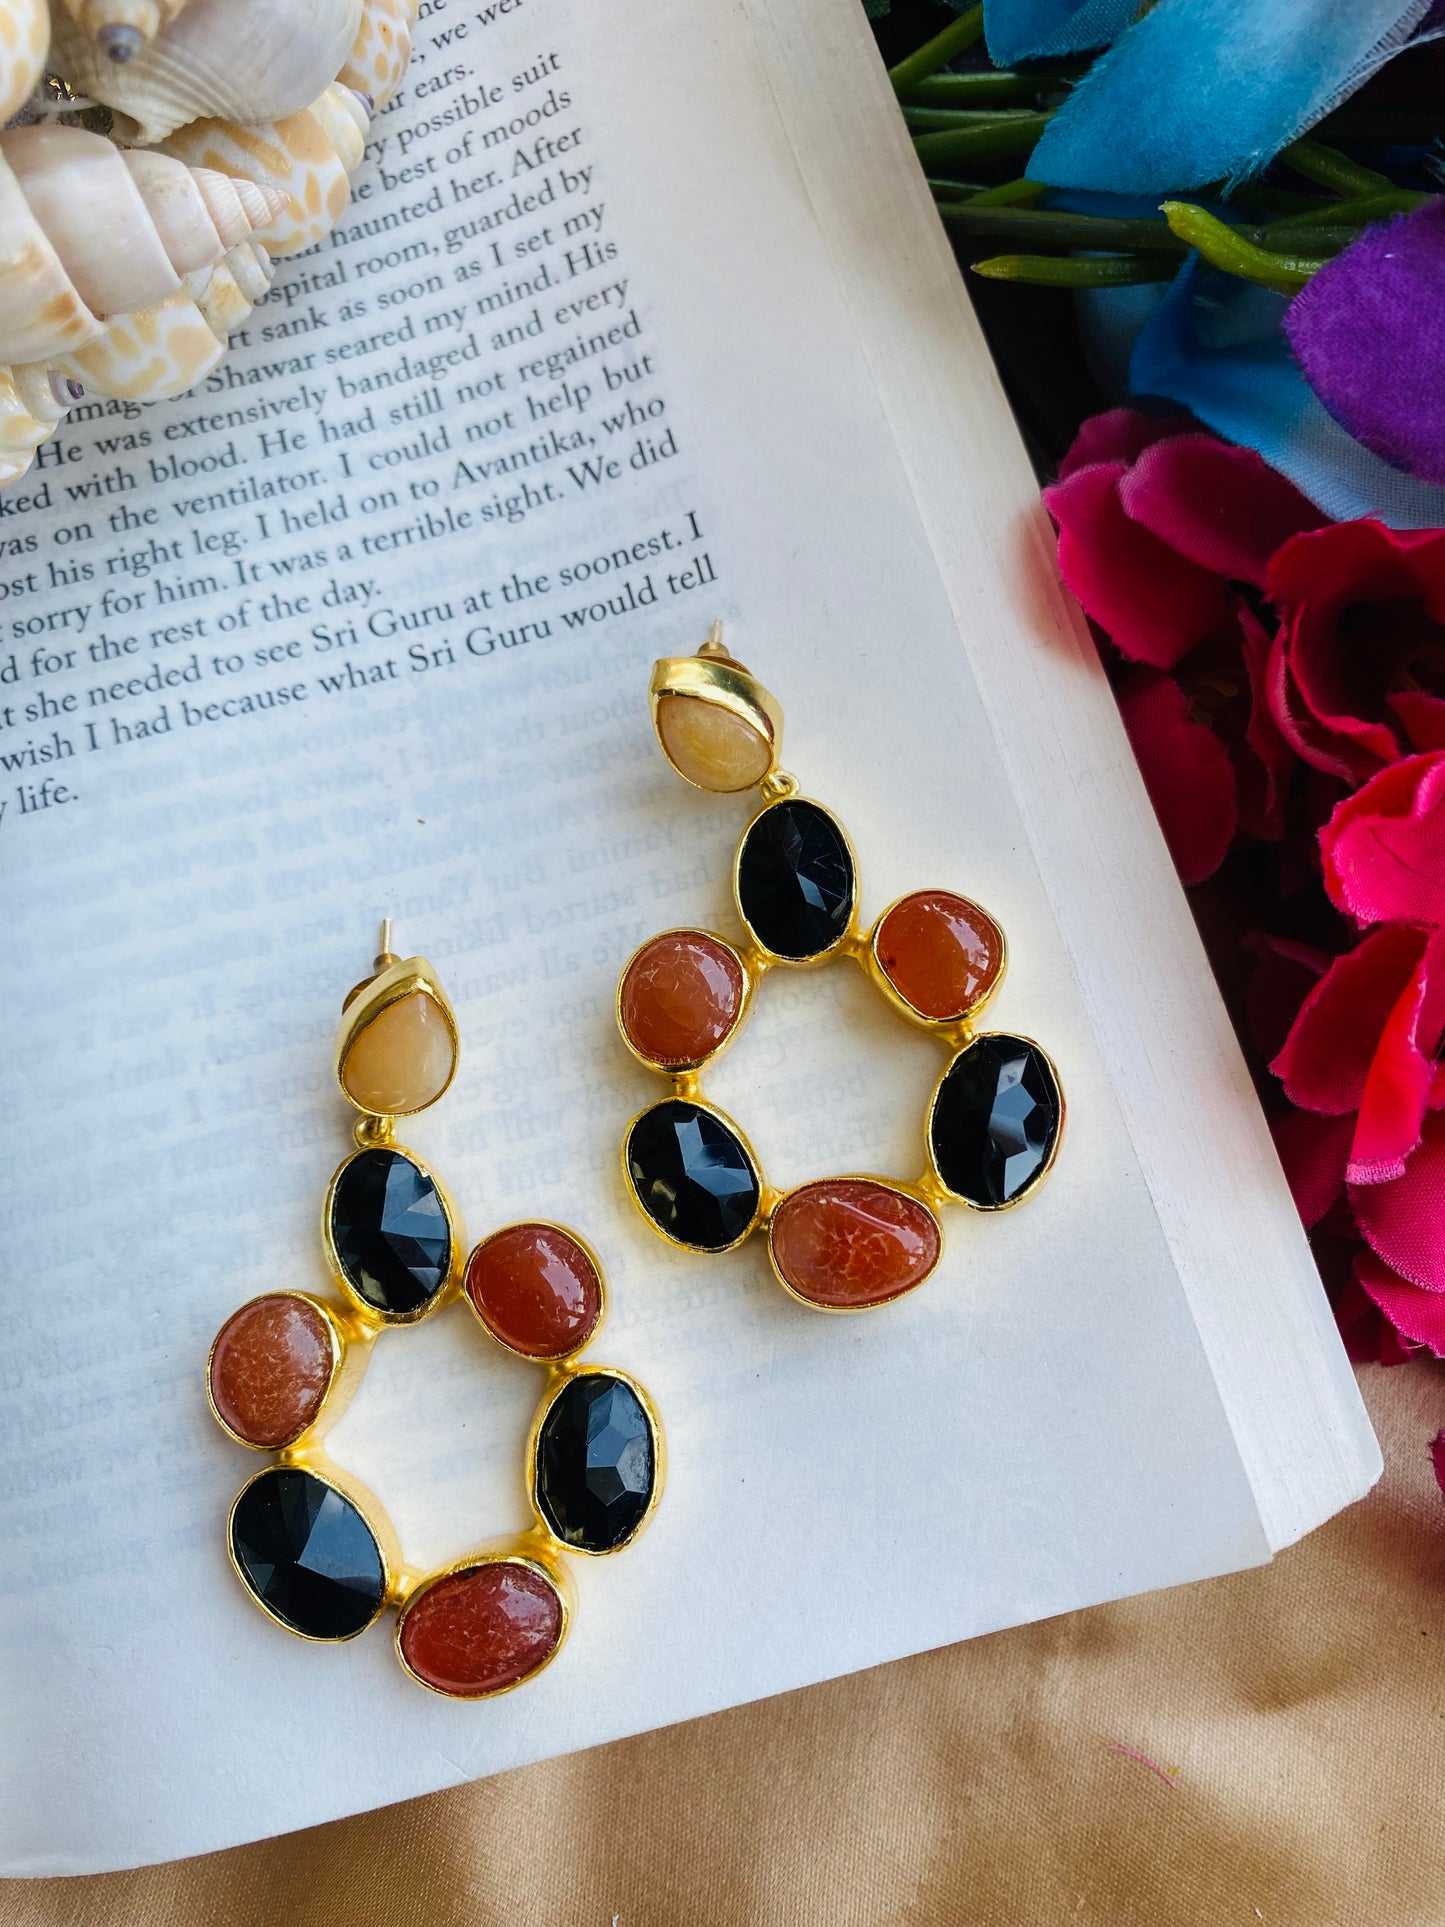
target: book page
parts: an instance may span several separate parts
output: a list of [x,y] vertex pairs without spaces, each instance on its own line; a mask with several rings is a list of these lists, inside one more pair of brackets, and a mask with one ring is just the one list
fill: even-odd
[[[404,93],[376,124],[354,204],[328,244],[289,265],[207,384],[164,407],[85,409],[0,500],[0,844],[8,928],[5,1432],[0,1862],[9,1874],[94,1870],[189,1854],[304,1825],[1083,1604],[1264,1559],[1270,1541],[1124,1115],[1090,1002],[1035,855],[914,489],[745,7],[648,0],[621,15],[573,0],[429,0]],[[224,1553],[228,1504],[260,1461],[220,1435],[202,1389],[209,1339],[242,1300],[278,1285],[328,1289],[317,1218],[352,1122],[330,1076],[339,1000],[367,969],[382,915],[442,972],[463,1032],[462,1068],[447,1099],[400,1133],[447,1179],[474,1238],[523,1215],[573,1223],[604,1257],[614,1312],[593,1351],[649,1387],[668,1431],[669,1484],[648,1533],[621,1558],[577,1562],[577,1624],[558,1663],[521,1691],[482,1705],[444,1702],[407,1681],[381,1628],[336,1649],[290,1639],[246,1600]],[[1071,1123],[1049,1184],[1018,1212],[948,1215],[944,1262],[923,1290],[867,1318],[820,1318],[777,1288],[758,1240],[711,1260],[664,1246],[625,1197],[618,1152],[628,1119],[665,1090],[626,1054],[612,1017],[616,976],[639,941],[678,923],[738,934],[729,877],[747,803],[688,791],[656,751],[645,697],[652,658],[695,648],[714,618],[787,710],[786,762],[847,824],[860,860],[864,917],[930,883],[975,895],[1007,928],[1012,966],[988,1021],[1039,1037],[1061,1068]],[[330,1448],[387,1506],[412,1564],[440,1564],[523,1522],[522,1442],[542,1384],[459,1308],[385,1338]],[[855,971],[776,974],[708,1090],[748,1131],[774,1184],[856,1170],[913,1176],[940,1051],[885,1010]],[[1024,459],[1001,492],[994,452],[970,474],[977,614],[1003,655],[1047,648],[1014,541]],[[1008,417],[977,339],[962,378],[998,446]]]

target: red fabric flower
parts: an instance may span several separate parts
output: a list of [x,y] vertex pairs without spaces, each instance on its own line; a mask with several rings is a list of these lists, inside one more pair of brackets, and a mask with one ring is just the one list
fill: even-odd
[[1278,726],[1300,756],[1320,769],[1354,782],[1364,780],[1406,751],[1445,748],[1445,530],[1395,531],[1371,520],[1336,524],[1286,541],[1268,566],[1266,588],[1282,619],[1269,671],[1270,700]]
[[1292,534],[1321,527],[1320,512],[1253,451],[1231,446],[1183,421],[1155,419],[1121,408],[1086,424],[1044,500],[1059,526],[1059,562],[1064,579],[1088,614],[1102,626],[1125,657],[1168,670],[1206,638],[1232,626],[1237,600],[1229,585],[1235,580],[1263,590],[1272,553]]
[[1383,770],[1338,805],[1320,834],[1325,884],[1333,901],[1361,924],[1398,921],[1445,929],[1445,751],[1404,758]]
[[1118,690],[1120,712],[1149,795],[1181,880],[1187,885],[1203,881],[1220,866],[1233,838],[1237,821],[1235,779],[1228,751],[1211,729],[1189,718],[1187,694],[1175,679],[1148,668],[1135,671]]

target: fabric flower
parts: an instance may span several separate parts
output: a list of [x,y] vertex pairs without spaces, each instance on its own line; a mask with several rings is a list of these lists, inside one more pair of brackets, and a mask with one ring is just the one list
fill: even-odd
[[1445,530],[1398,532],[1371,520],[1333,525],[1286,541],[1270,561],[1266,588],[1282,619],[1268,673],[1270,704],[1280,731],[1302,758],[1323,771],[1357,783],[1409,750],[1445,747]]
[[1320,833],[1325,885],[1331,899],[1361,925],[1397,921],[1445,930],[1445,750],[1409,757],[1388,766],[1339,804]]
[[1360,238],[1312,276],[1284,314],[1284,331],[1311,387],[1332,416],[1365,447],[1410,474],[1436,484],[1445,484],[1445,231],[1445,199],[1438,198],[1396,221],[1367,228]]
[[1264,590],[1271,555],[1290,535],[1322,526],[1318,510],[1250,450],[1231,447],[1183,420],[1152,418],[1131,410],[1115,410],[1087,424],[1043,499],[1059,526],[1059,562],[1064,579],[1086,611],[1129,659],[1167,670],[1207,637],[1232,623],[1238,600],[1229,586],[1234,580]]
[[[1028,177],[1057,186],[1151,193],[1245,178],[1257,172],[1400,50],[1429,13],[1431,0],[1262,0],[1155,0],[1092,67],[1045,130],[1028,164]],[[1016,59],[1095,46],[1119,16],[1096,0],[986,0],[985,28],[992,57]]]
[[1227,748],[1209,728],[1189,718],[1186,692],[1172,677],[1143,668],[1135,672],[1118,690],[1119,709],[1139,768],[1179,876],[1186,885],[1198,883],[1214,873],[1228,852],[1237,824],[1235,780]]

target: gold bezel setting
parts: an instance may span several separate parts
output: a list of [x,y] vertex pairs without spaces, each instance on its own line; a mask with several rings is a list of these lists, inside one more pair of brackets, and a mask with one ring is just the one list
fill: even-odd
[[[454,1010],[433,966],[424,956],[386,961],[374,976],[354,988],[345,1001],[334,1051],[334,1076],[338,1088],[348,1104],[367,1117],[414,1115],[442,1099],[454,1080],[460,1056],[460,1041]],[[428,997],[443,1017],[451,1046],[451,1064],[445,1083],[421,1102],[380,1113],[359,1102],[346,1086],[342,1075],[348,1055],[365,1030],[388,1010],[413,995]]]
[[[667,1229],[644,1204],[630,1149],[638,1124],[668,1099],[647,1105],[630,1119],[622,1140],[622,1166],[628,1195],[655,1235],[680,1249],[708,1253],[734,1250],[761,1226],[766,1231],[770,1266],[785,1292],[812,1310],[853,1313],[897,1302],[931,1277],[943,1254],[942,1205],[955,1202],[979,1213],[1008,1209],[1032,1196],[1057,1161],[1067,1111],[1057,1070],[1047,1053],[1030,1038],[1007,1032],[977,1033],[972,1021],[1000,989],[1008,966],[1008,941],[999,921],[972,898],[952,890],[913,889],[893,899],[868,928],[860,928],[861,874],[856,851],[842,821],[827,805],[801,794],[796,778],[778,766],[776,755],[755,786],[763,799],[741,832],[732,862],[732,896],[746,939],[741,944],[696,924],[651,938],[633,953],[619,979],[614,1011],[624,1042],[639,1062],[670,1080],[671,1096],[717,1118],[746,1159],[757,1188],[757,1206],[745,1230],[722,1242]],[[772,970],[817,968],[841,958],[851,959],[894,1011],[935,1038],[949,1053],[924,1114],[925,1168],[915,1181],[873,1175],[810,1180],[785,1192],[772,1188],[749,1138],[736,1121],[704,1096],[704,1073],[741,1032],[763,978]],[[907,1198],[926,1211],[938,1231],[938,1254],[912,1282],[851,1304],[826,1300],[839,1281],[825,1276],[828,1259],[818,1255],[819,1296],[811,1296],[784,1276],[774,1251],[773,1228],[777,1214],[797,1193],[828,1184],[871,1187]],[[849,863],[848,922],[834,936],[799,955],[776,950],[761,940],[749,907],[743,861],[754,829],[771,810],[798,803],[822,814],[836,831]],[[739,1010],[721,1044],[689,1053],[683,1063],[660,1062],[638,1046],[629,1032],[621,991],[633,966],[652,944],[686,930],[728,950],[741,966],[744,988]],[[1044,1139],[1042,1161],[1014,1193],[989,1203],[954,1189],[942,1177],[935,1145],[935,1117],[941,1091],[961,1055],[984,1037],[1009,1038],[1039,1055],[1050,1086],[1034,1104],[1041,1116],[1022,1115],[1001,1082],[975,1112],[970,1154],[989,1174],[1008,1155],[1003,1148],[1012,1130],[1038,1130]],[[997,964],[962,1009],[934,1019],[910,1000],[878,955],[879,934],[894,911],[914,897],[950,898],[985,919],[998,938]],[[740,684],[760,690],[755,678],[723,650],[720,624],[694,658],[665,658],[654,665],[649,698],[655,731],[660,694],[691,694],[737,713]],[[802,911],[792,911],[802,944],[825,934],[830,917],[842,914],[836,856],[815,855],[815,873],[806,877],[806,832],[799,832],[787,856]],[[724,1193],[706,1159],[686,1167],[687,1150],[667,1142],[654,1181],[687,1205],[697,1225],[718,1223]],[[870,1234],[861,1200],[841,1197],[835,1202],[828,1239]],[[923,968],[940,969],[939,933],[945,910],[935,903],[932,932],[925,928]],[[906,1276],[908,1258],[901,1232],[878,1264]],[[782,712],[769,696],[768,725],[774,745],[781,744]],[[699,1007],[707,1003],[706,987],[698,988]],[[705,1034],[705,1017],[698,1017],[699,1041]],[[679,1201],[673,1216],[686,1217]]]
[[[590,1243],[566,1224],[535,1218],[502,1227],[468,1252],[462,1215],[447,1188],[425,1158],[394,1141],[391,1116],[365,1112],[355,1126],[356,1147],[333,1172],[323,1203],[322,1244],[341,1302],[291,1288],[265,1293],[249,1304],[287,1298],[306,1305],[323,1320],[331,1343],[331,1372],[318,1400],[311,1379],[324,1353],[297,1344],[297,1326],[282,1319],[233,1355],[230,1409],[242,1421],[259,1371],[262,1397],[250,1399],[257,1420],[287,1410],[288,1366],[293,1397],[309,1414],[286,1440],[247,1436],[223,1417],[216,1380],[219,1341],[245,1306],[226,1320],[206,1356],[206,1395],[212,1414],[231,1440],[270,1459],[244,1483],[227,1513],[227,1556],[251,1600],[275,1623],[311,1643],[339,1644],[361,1635],[390,1607],[398,1613],[393,1643],[404,1670],[428,1690],[453,1699],[490,1698],[523,1684],[553,1662],[565,1641],[575,1608],[572,1580],[560,1553],[609,1554],[636,1540],[656,1508],[665,1476],[665,1440],[658,1411],[640,1383],[620,1368],[577,1363],[606,1319],[608,1292],[604,1267]],[[557,1319],[558,1344],[543,1357],[510,1344],[467,1298],[478,1327],[503,1348],[543,1369],[547,1388],[527,1435],[522,1471],[532,1522],[524,1533],[477,1548],[433,1571],[405,1564],[391,1522],[374,1493],[328,1457],[322,1441],[358,1386],[380,1334],[413,1325],[461,1297],[474,1252],[511,1231],[558,1233],[585,1260],[596,1288],[596,1314],[583,1328],[544,1259],[546,1247],[521,1245],[521,1270],[502,1275],[530,1318]],[[341,1264],[333,1212],[343,1176],[360,1157],[379,1151],[405,1160],[436,1196],[448,1231],[446,1275],[422,1305],[390,1312],[361,1296]],[[626,1384],[645,1417],[651,1449],[651,1480],[644,1493],[621,1480],[622,1497],[643,1502],[613,1541],[581,1544],[554,1532],[542,1502],[596,1498],[589,1479],[598,1465],[611,1472],[607,1444],[582,1435],[571,1457],[551,1464],[556,1493],[542,1493],[537,1443],[547,1415],[570,1382],[593,1373]],[[524,1566],[540,1577],[559,1603],[554,1636],[539,1636],[536,1590],[472,1597],[449,1601],[428,1630],[440,1658],[434,1679],[410,1662],[402,1646],[408,1622],[438,1583],[475,1567]],[[353,992],[346,1006],[409,995],[424,973],[455,1029],[445,994],[422,959],[395,962],[385,925],[376,976]],[[377,1265],[393,1238],[415,1239],[410,1197],[388,1198],[384,1185],[380,1199],[361,1197],[347,1235],[375,1241]],[[471,1684],[446,1683],[448,1639],[452,1659],[473,1674]],[[275,1494],[246,1509],[247,1495],[264,1479]],[[359,1531],[368,1535],[379,1565],[375,1587]],[[334,1493],[347,1509],[344,1520],[316,1489]],[[323,1512],[332,1523],[318,1539],[315,1522]]]

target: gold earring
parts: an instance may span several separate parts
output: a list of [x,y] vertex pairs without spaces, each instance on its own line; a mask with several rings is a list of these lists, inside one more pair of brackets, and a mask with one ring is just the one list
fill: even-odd
[[[288,1289],[270,1292],[241,1307],[218,1332],[207,1362],[207,1394],[213,1414],[233,1441],[276,1456],[243,1487],[231,1508],[227,1538],[232,1565],[252,1599],[277,1623],[305,1639],[337,1643],[363,1633],[389,1605],[397,1610],[395,1650],[411,1678],[450,1698],[482,1698],[517,1687],[556,1658],[570,1627],[575,1593],[561,1553],[610,1554],[635,1540],[658,1502],[666,1468],[661,1423],[645,1390],[624,1371],[578,1362],[606,1315],[606,1284],[598,1257],[577,1233],[543,1220],[506,1225],[466,1255],[461,1215],[434,1170],[395,1139],[395,1119],[435,1104],[453,1082],[460,1051],[455,1017],[436,972],[425,958],[392,955],[388,920],[372,974],[346,998],[334,1057],[337,1083],[357,1112],[356,1149],[340,1164],[327,1190],[321,1233],[337,1296]],[[416,1323],[462,1297],[493,1340],[546,1370],[546,1386],[526,1444],[525,1477],[534,1521],[529,1529],[428,1573],[404,1564],[390,1521],[374,1495],[326,1454],[323,1438],[351,1400],[381,1333]]]
[[[830,810],[800,795],[797,779],[780,767],[782,709],[749,671],[727,653],[716,625],[696,655],[657,661],[649,691],[654,729],[668,761],[690,784],[713,793],[759,789],[764,803],[742,833],[733,869],[733,894],[746,937],[738,944],[696,927],[669,931],[645,942],[622,971],[615,1008],[623,1038],[638,1060],[672,1080],[672,1095],[634,1117],[623,1141],[624,1174],[633,1200],[659,1235],[688,1250],[727,1251],[763,1227],[774,1273],[793,1297],[818,1310],[859,1311],[897,1299],[923,1282],[937,1266],[943,1244],[940,1207],[954,1201],[981,1213],[1012,1207],[1033,1193],[1058,1155],[1065,1106],[1054,1065],[1038,1043],[1009,1033],[975,1031],[973,1020],[1002,981],[1006,962],[1005,933],[987,911],[952,891],[920,890],[894,901],[869,929],[859,927],[857,860],[845,832]],[[766,1184],[756,1154],[738,1125],[703,1096],[702,1073],[738,1033],[763,978],[773,969],[814,967],[850,958],[895,1011],[939,1040],[950,1056],[927,1109],[925,1171],[915,1182],[863,1174],[813,1181],[781,1193]]]

